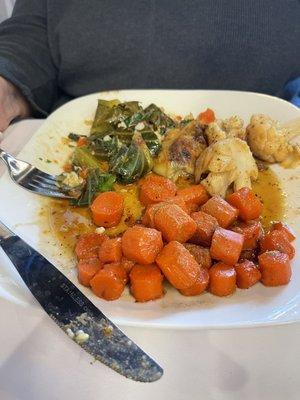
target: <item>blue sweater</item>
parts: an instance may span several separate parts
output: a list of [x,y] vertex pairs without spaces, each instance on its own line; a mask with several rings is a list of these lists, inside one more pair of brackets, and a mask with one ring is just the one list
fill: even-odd
[[300,76],[300,0],[94,0],[17,0],[12,17],[0,25],[0,74],[16,84],[39,112],[45,114],[68,99],[102,90],[129,88],[172,88],[233,89],[255,91],[276,95],[288,95],[281,90],[287,82]]

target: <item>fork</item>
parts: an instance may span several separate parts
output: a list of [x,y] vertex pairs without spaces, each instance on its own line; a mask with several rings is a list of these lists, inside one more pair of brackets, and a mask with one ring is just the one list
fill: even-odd
[[57,177],[46,173],[40,170],[28,163],[17,159],[8,153],[4,151],[0,147],[0,157],[5,163],[8,169],[9,174],[13,181],[25,189],[31,192],[36,193],[40,195],[64,199],[70,199],[74,197],[72,197],[62,192],[59,188],[57,184]]

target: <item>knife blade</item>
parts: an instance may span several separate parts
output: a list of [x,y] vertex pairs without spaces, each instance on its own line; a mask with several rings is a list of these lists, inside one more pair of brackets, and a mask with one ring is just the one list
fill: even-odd
[[131,340],[115,325],[68,279],[52,264],[45,258],[8,229],[4,224],[0,222],[0,245],[10,259],[28,288],[52,320],[74,341],[97,360],[124,376],[140,382],[152,382],[158,380],[163,374],[163,369],[149,356]]

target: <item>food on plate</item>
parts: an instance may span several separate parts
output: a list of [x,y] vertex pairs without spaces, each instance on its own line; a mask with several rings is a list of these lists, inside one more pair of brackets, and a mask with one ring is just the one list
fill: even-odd
[[95,295],[109,301],[115,300],[119,298],[122,294],[124,290],[125,286],[124,282],[122,280],[116,272],[110,269],[102,268],[95,275],[90,281],[91,288]]
[[209,214],[202,211],[192,212],[191,216],[197,224],[197,229],[195,233],[190,240],[193,243],[197,244],[201,244],[205,246],[210,246],[212,237],[215,230],[219,224],[218,223],[217,219],[213,216]]
[[163,238],[168,242],[173,241],[177,241],[183,243],[189,240],[193,235],[196,232],[197,226],[194,220],[184,211],[178,205],[174,204],[165,204],[158,208],[154,216],[154,224],[155,228],[159,230],[162,234]]
[[[258,168],[249,147],[245,141],[238,138],[226,138],[212,144],[201,153],[195,164],[195,181],[201,183],[211,195],[219,195],[225,198],[228,188],[233,184],[234,191],[238,190],[243,187],[247,187],[251,188],[251,180],[256,180],[258,175]],[[202,179],[203,174],[207,174],[206,178]]]
[[209,274],[206,268],[200,268],[199,271],[196,281],[193,285],[187,288],[178,290],[180,293],[185,296],[195,296],[199,295],[205,291],[208,285],[209,281]]
[[290,259],[294,259],[293,258],[295,254],[295,250],[293,246],[288,239],[285,231],[275,229],[265,235],[260,241],[260,248],[262,252],[268,251],[277,250],[288,255]]
[[168,131],[162,143],[162,148],[158,155],[154,161],[153,171],[158,174],[166,177],[174,181],[175,181],[181,176],[191,176],[194,174],[195,162],[202,152],[207,146],[205,139],[203,135],[203,130],[197,120],[193,120],[183,127],[177,127]]
[[292,273],[289,258],[287,254],[275,250],[265,252],[258,257],[259,263],[259,267],[261,274],[261,279],[262,283],[266,286],[279,286],[283,285],[288,284],[291,278]]
[[130,290],[133,296],[137,302],[146,302],[152,300],[158,299],[162,297],[164,293],[163,282],[163,275],[157,265],[155,264],[142,265],[136,264],[130,272]]
[[215,218],[221,227],[226,228],[230,225],[237,219],[238,215],[238,210],[234,207],[232,207],[229,203],[219,196],[213,196],[201,207],[201,211]]
[[100,261],[103,263],[117,262],[121,261],[122,257],[122,245],[121,238],[112,238],[104,241],[103,242],[100,246],[98,256]]
[[229,118],[222,120],[211,121],[206,128],[204,133],[209,145],[224,139],[231,138],[239,138],[245,141],[246,135],[246,131],[243,120],[237,116],[233,116]]
[[[90,288],[96,296],[110,301],[119,299],[128,283],[131,294],[137,302],[146,302],[162,298],[167,290],[166,281],[184,296],[199,296],[206,291],[221,297],[232,295],[237,289],[247,289],[260,282],[266,286],[286,285],[291,280],[291,267],[290,262],[296,253],[292,242],[296,236],[284,222],[276,221],[269,226],[263,218],[267,211],[270,223],[274,199],[266,201],[262,191],[252,190],[252,185],[257,189],[257,177],[270,175],[267,169],[259,170],[254,157],[263,154],[262,159],[270,161],[271,148],[266,150],[260,146],[268,140],[277,146],[282,133],[274,122],[264,116],[254,116],[246,131],[244,123],[237,115],[224,119],[218,119],[213,109],[207,109],[194,118],[191,114],[183,119],[176,116],[169,116],[154,104],[144,108],[136,101],[126,102],[100,100],[89,136],[70,134],[69,139],[77,145],[65,168],[66,172],[60,176],[60,184],[74,194],[78,194],[69,207],[80,211],[75,218],[71,212],[67,215],[68,220],[62,225],[65,232],[73,224],[84,227],[83,234],[76,238],[75,252],[78,260],[78,279],[81,284]],[[284,133],[285,141],[290,136]],[[266,191],[272,191],[264,184]]]
[[210,268],[209,273],[209,291],[213,294],[220,297],[227,296],[234,293],[236,289],[236,272],[234,266],[227,265],[221,262],[215,264]]
[[162,233],[155,229],[145,227],[136,225],[127,229],[124,233],[122,237],[122,251],[125,257],[130,260],[140,264],[152,264],[163,247]]
[[192,255],[200,266],[201,267],[206,269],[210,268],[212,264],[212,260],[211,258],[209,249],[202,246],[191,243],[185,243],[184,246]]
[[238,222],[233,226],[231,228],[232,231],[242,234],[244,238],[243,250],[253,250],[257,247],[258,243],[258,240],[262,237],[263,233],[263,229],[260,221],[258,220],[250,220],[252,221],[242,222]]
[[102,268],[102,264],[99,258],[89,258],[87,259],[80,259],[77,266],[78,270],[78,279],[81,284],[88,287],[90,286],[90,282],[97,272]]
[[236,284],[238,288],[243,289],[247,289],[254,285],[256,283],[261,279],[261,273],[257,266],[251,261],[247,260],[244,261],[235,265],[236,277]]
[[139,198],[142,204],[145,206],[161,202],[169,199],[175,196],[177,189],[176,185],[170,180],[164,177],[155,174],[151,174],[142,179],[139,183]]
[[226,264],[231,265],[235,265],[238,261],[243,247],[244,239],[243,235],[233,231],[218,227],[215,231],[213,235],[210,250],[211,257],[216,260],[221,261]]
[[239,218],[245,221],[253,220],[259,218],[262,212],[263,206],[261,202],[248,187],[244,187],[231,194],[227,198],[227,202],[237,209],[239,214]]
[[300,134],[300,128],[298,125],[298,132],[294,132],[291,136],[288,129],[282,126],[276,121],[267,115],[259,114],[251,117],[249,125],[247,127],[247,141],[254,156],[264,161],[272,163],[282,162],[288,159],[292,162],[293,161],[300,162],[300,148],[298,144],[291,144],[290,141],[292,137]]
[[187,249],[180,243],[176,241],[172,241],[166,245],[156,258],[156,262],[169,282],[177,289],[185,289],[191,287],[195,283],[198,276],[201,268],[195,259]]
[[122,195],[115,192],[108,192],[102,193],[97,196],[91,205],[92,218],[95,224],[102,227],[111,227],[116,225],[120,222],[124,209],[124,200]]

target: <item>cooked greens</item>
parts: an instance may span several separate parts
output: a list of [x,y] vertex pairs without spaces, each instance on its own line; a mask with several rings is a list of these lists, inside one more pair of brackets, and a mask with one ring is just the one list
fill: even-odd
[[[176,126],[176,122],[153,103],[144,109],[137,101],[121,102],[117,100],[99,100],[94,119],[89,136],[85,136],[87,142],[82,146],[76,147],[70,161],[73,170],[76,174],[83,170],[86,176],[84,189],[79,199],[72,203],[78,205],[87,205],[91,203],[95,195],[101,191],[112,190],[114,181],[126,184],[134,182],[153,169],[153,157],[157,156],[161,149],[161,139],[168,129]],[[69,138],[77,143],[82,136],[70,132]],[[102,171],[103,163],[105,164],[107,172]]]
[[78,206],[83,206],[90,205],[92,202],[94,197],[99,193],[108,191],[112,190],[114,184],[116,179],[114,175],[108,173],[104,173],[98,168],[96,169],[89,169],[86,179],[86,184],[83,191],[78,199],[72,199],[71,204]]

